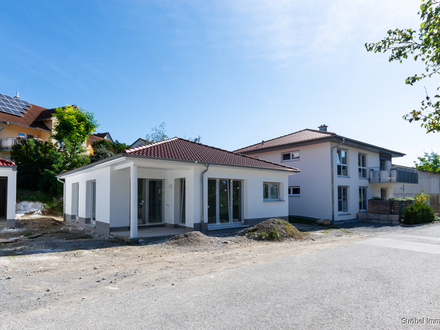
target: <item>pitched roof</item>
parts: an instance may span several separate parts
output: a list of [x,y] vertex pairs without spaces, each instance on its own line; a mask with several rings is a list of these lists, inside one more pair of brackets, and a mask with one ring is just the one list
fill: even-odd
[[31,103],[31,107],[23,114],[22,113],[23,117],[19,117],[14,115],[3,112],[0,112],[0,121],[8,122],[12,124],[16,124],[18,125],[30,127],[47,131],[51,131],[48,127],[41,122],[36,120],[41,113],[42,112],[48,109],[32,104]]
[[295,172],[300,171],[296,168],[282,165],[240,154],[224,150],[176,137],[167,140],[130,149],[124,150],[123,154],[165,159],[189,161],[208,163],[222,165],[236,166],[290,171]]
[[274,147],[290,144],[299,143],[309,141],[313,141],[327,138],[331,137],[336,136],[336,133],[328,132],[324,131],[320,131],[309,129],[305,129],[300,131],[292,133],[279,137],[267,141],[263,141],[259,143],[246,147],[234,151],[240,153],[257,150]]
[[364,149],[389,154],[393,157],[401,157],[406,154],[399,152],[373,145],[363,142],[343,137],[335,133],[331,132],[308,129],[305,129],[300,131],[292,133],[266,141],[265,141],[236,150],[233,152],[246,154],[250,154],[265,150],[270,150],[279,149],[301,145],[318,143],[326,141],[336,142],[340,142],[344,141],[345,144]]
[[0,158],[0,166],[12,166],[16,164],[12,161],[7,160],[3,159]]

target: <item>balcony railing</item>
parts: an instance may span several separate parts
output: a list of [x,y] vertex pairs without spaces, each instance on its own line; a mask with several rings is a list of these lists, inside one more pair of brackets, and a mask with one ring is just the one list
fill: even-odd
[[418,173],[417,169],[395,166],[397,165],[393,165],[385,167],[377,167],[369,168],[369,179],[370,183],[395,183],[418,184]]
[[19,138],[2,138],[4,139],[0,139],[0,149],[2,150],[7,149],[11,149],[14,144],[16,143]]

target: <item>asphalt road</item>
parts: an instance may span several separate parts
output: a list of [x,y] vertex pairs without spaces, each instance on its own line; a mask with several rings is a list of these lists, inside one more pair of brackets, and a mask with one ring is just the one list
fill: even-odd
[[102,293],[83,300],[49,306],[45,309],[27,312],[19,316],[9,316],[0,320],[0,329],[197,329],[440,329],[440,224],[413,228],[403,233],[397,232],[363,240],[353,244],[326,249],[247,267],[243,267],[209,275],[157,286],[142,287],[133,292],[116,291],[110,296]]

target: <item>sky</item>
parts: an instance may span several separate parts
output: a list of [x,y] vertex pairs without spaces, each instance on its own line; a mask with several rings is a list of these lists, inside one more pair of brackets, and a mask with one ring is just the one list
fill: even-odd
[[343,136],[405,153],[406,157],[393,159],[394,163],[409,166],[426,152],[440,152],[439,133],[427,133],[418,123],[406,123],[401,116],[419,107],[426,91],[433,93],[438,85],[438,77],[423,81],[411,86],[405,85],[405,78],[424,69],[420,62],[389,63],[387,54],[367,53],[365,42],[376,42],[385,37],[387,29],[402,28],[418,28],[421,22],[417,13],[421,2],[416,0],[335,0],[331,1],[261,0],[104,0],[11,1],[0,0],[0,93],[14,96],[18,90],[22,99],[40,106],[51,108],[74,104],[94,114],[100,125],[96,132],[109,132],[114,139],[129,144],[151,132],[152,128],[164,122],[169,137],[194,138],[201,135],[201,143],[228,150],[232,150],[307,128],[316,129],[322,124],[329,125],[328,130]]

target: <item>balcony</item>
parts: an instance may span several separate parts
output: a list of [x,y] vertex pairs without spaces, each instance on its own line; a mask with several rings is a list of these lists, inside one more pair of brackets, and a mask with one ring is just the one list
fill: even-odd
[[412,184],[418,184],[418,173],[417,169],[414,169],[405,167],[401,167],[394,165],[384,167],[377,167],[369,168],[369,183],[389,183]]
[[4,139],[0,139],[0,150],[10,150],[15,143],[16,143],[19,138],[2,138]]

